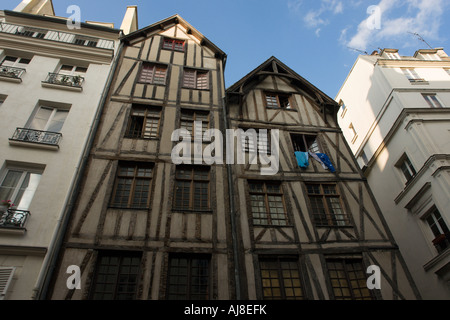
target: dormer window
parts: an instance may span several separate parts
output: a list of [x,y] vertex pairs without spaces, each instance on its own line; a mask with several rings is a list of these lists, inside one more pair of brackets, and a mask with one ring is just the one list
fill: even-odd
[[179,51],[183,52],[184,50],[185,41],[183,40],[179,40],[167,38],[165,38],[163,42],[163,49],[178,51]]
[[292,109],[292,106],[290,102],[290,95],[288,94],[274,93],[270,92],[266,92],[265,95],[266,107],[269,108],[277,108],[288,109]]
[[400,57],[398,53],[396,52],[385,52],[385,54],[388,59],[399,60],[400,60]]
[[441,60],[439,56],[435,53],[421,53],[421,57],[422,56],[424,60],[433,61],[439,61]]

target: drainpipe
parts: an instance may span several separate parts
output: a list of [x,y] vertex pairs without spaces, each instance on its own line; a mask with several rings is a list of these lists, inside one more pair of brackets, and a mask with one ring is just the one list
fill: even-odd
[[39,275],[36,286],[33,290],[33,294],[32,298],[36,300],[44,300],[46,298],[52,275],[56,266],[57,260],[64,238],[71,213],[80,190],[80,185],[86,166],[100,120],[114,75],[117,68],[118,61],[123,51],[123,42],[119,41],[119,46],[106,82],[96,113],[93,124],[90,129],[86,146],[83,152],[83,155],[79,162],[77,171],[73,179],[72,190],[66,200],[65,208],[61,218],[57,222],[56,230],[49,246],[49,251],[44,259],[43,266]]
[[[232,169],[231,164],[226,164],[227,168],[228,184],[230,204],[230,214],[231,230],[233,251],[234,265],[234,275],[236,287],[236,300],[241,300],[241,286],[240,279],[239,266],[238,243],[236,221],[235,212],[236,212],[235,208],[234,195],[235,195],[233,186]],[[227,115],[226,104],[225,100],[226,98],[225,96],[222,100],[222,105],[224,126],[225,130],[230,128],[230,126]]]

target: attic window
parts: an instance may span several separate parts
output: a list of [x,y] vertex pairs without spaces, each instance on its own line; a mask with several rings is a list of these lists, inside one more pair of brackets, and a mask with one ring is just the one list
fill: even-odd
[[179,51],[183,52],[184,50],[185,41],[183,40],[177,40],[168,38],[164,38],[163,45],[163,49],[178,51]]
[[265,95],[266,107],[269,108],[277,108],[288,109],[292,109],[292,107],[290,101],[290,95],[288,94],[283,94],[266,92]]

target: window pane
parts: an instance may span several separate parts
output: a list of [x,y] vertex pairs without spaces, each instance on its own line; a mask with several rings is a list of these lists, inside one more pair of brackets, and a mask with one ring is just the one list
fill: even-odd
[[21,171],[12,170],[8,170],[8,172],[6,175],[5,179],[4,179],[0,188],[0,200],[9,200],[13,201],[12,197],[19,181],[22,176],[23,172]]
[[52,114],[54,109],[45,107],[40,107],[36,114],[32,120],[30,126],[31,129],[40,130],[45,130],[48,122]]
[[66,110],[56,110],[56,111],[50,121],[48,126],[47,131],[56,132],[60,132],[66,119],[68,115],[68,111]]
[[24,181],[23,181],[18,193],[14,200],[16,205],[18,209],[27,210],[29,207],[39,183],[42,174],[32,173],[27,172],[25,177]]

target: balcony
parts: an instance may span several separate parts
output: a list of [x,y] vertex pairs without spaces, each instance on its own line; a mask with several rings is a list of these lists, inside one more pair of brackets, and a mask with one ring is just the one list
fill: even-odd
[[46,149],[55,150],[59,150],[59,144],[62,134],[57,132],[44,131],[26,128],[17,128],[12,138],[10,138],[10,145],[16,145],[20,146],[29,145]]
[[75,91],[82,91],[82,86],[84,82],[84,78],[80,76],[76,75],[75,76],[56,73],[49,73],[46,80],[42,81],[42,86],[44,87],[64,89]]
[[450,245],[450,233],[445,233],[447,234],[442,234],[437,237],[432,241],[433,243],[433,244],[439,253],[440,253],[446,250]]
[[24,26],[2,22],[0,24],[0,33],[4,33],[16,35],[20,36],[25,37],[68,43],[80,46],[85,46],[111,50],[114,49],[114,41],[110,40],[103,39],[91,37],[83,36],[71,33],[45,29],[39,28],[32,28]]
[[30,212],[26,210],[10,209],[5,210],[7,211],[0,212],[0,228],[22,229],[26,229],[24,227],[27,219],[30,214]]
[[0,66],[0,79],[8,81],[20,83],[23,80],[21,79],[23,74],[26,70],[22,68],[19,68],[7,66]]

